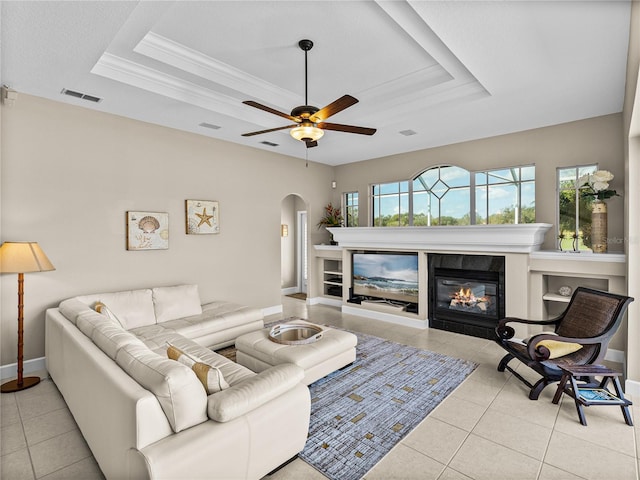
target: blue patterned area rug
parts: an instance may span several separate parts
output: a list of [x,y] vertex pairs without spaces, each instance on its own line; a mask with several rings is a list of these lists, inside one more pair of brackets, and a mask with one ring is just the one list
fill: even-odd
[[478,364],[437,353],[396,343],[370,335],[352,332],[358,336],[357,355],[354,364],[331,374],[310,385],[311,397],[311,414],[309,438],[299,457],[329,478],[335,480],[359,480],[371,469],[403,438],[412,430],[476,368]]

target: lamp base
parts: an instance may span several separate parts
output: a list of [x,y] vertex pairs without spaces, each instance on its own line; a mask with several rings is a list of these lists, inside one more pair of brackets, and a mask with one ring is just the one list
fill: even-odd
[[9,393],[13,392],[20,391],[30,388],[40,383],[41,379],[38,377],[24,377],[22,382],[19,386],[17,379],[8,382],[1,385],[0,389],[2,393]]

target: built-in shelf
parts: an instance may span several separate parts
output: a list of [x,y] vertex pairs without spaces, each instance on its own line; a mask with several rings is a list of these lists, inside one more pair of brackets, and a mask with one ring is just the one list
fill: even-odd
[[564,296],[559,294],[549,293],[545,293],[542,298],[545,300],[549,301],[565,303],[569,303],[571,298],[570,296]]
[[342,269],[342,261],[335,259],[324,259],[323,262],[324,269],[323,270],[323,294],[327,296],[334,297],[342,299],[343,276]]

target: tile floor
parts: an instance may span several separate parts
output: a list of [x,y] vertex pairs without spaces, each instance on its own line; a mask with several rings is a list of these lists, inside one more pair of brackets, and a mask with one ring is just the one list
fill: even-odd
[[[593,406],[586,409],[587,428],[579,424],[573,402],[563,399],[559,406],[551,403],[555,389],[549,386],[537,402],[528,400],[526,388],[508,373],[496,372],[496,366],[504,352],[490,341],[434,330],[419,330],[341,313],[337,308],[318,305],[308,306],[302,301],[284,297],[284,314],[270,316],[267,321],[296,315],[313,321],[360,331],[402,343],[478,362],[479,368],[412,432],[366,475],[367,480],[413,479],[466,480],[553,480],[592,479],[638,480],[640,426],[627,427],[618,407]],[[87,480],[104,478],[55,385],[49,378],[34,388],[14,394],[0,395],[1,433],[0,478],[8,480],[35,479],[76,479]],[[272,480],[318,480],[326,478],[301,460],[296,460],[271,476]],[[633,417],[640,420],[640,401],[631,408]],[[518,371],[530,379],[535,378],[522,367]]]

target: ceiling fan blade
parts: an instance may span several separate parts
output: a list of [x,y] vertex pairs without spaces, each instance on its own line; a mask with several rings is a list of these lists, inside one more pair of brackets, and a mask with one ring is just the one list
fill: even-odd
[[315,147],[319,144],[318,143],[317,141],[307,141],[306,143],[306,147],[309,148]]
[[298,126],[297,124],[293,124],[295,125],[290,125],[279,127],[258,131],[243,134],[241,135],[247,137],[251,136],[267,133],[290,128]]
[[286,113],[278,111],[272,108],[261,104],[254,101],[243,101],[242,103],[264,111],[283,117],[296,122],[300,122],[301,120]]
[[344,95],[344,96],[336,100],[330,104],[324,107],[310,117],[313,122],[320,122],[341,111],[359,102],[357,99],[349,95]]
[[377,130],[373,128],[355,126],[340,124],[322,122],[317,124],[318,127],[322,129],[329,130],[340,131],[350,133],[360,134],[365,135],[373,135]]

